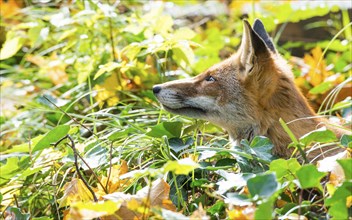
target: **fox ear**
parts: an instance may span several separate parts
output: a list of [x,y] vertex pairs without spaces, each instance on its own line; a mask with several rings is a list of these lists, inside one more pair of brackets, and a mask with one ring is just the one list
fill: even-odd
[[268,48],[274,53],[276,53],[276,50],[273,43],[270,38],[261,20],[257,19],[256,19],[253,25],[253,29],[265,43]]
[[244,25],[243,29],[242,42],[240,48],[240,61],[244,69],[246,75],[250,73],[253,68],[255,63],[259,56],[270,56],[268,48],[265,43],[262,39],[252,28],[247,20],[244,20]]

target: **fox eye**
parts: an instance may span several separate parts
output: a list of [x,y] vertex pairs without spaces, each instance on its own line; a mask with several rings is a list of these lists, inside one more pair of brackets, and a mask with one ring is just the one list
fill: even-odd
[[212,76],[208,75],[210,76],[208,76],[204,79],[207,81],[208,81],[212,82],[217,80]]

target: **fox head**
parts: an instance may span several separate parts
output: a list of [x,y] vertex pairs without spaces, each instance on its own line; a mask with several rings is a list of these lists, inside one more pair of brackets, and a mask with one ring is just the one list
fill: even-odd
[[[278,119],[282,117],[287,120],[293,120],[292,115],[296,117],[302,117],[314,114],[310,109],[305,100],[295,87],[292,78],[293,75],[289,67],[277,52],[264,27],[260,20],[254,21],[253,29],[246,19],[243,23],[243,32],[242,41],[238,51],[233,55],[227,59],[213,66],[204,72],[195,77],[188,79],[177,80],[153,86],[153,92],[165,110],[177,114],[207,120],[222,127],[227,130],[233,139],[250,139],[255,135],[266,135],[270,136],[269,132],[276,132],[275,130],[270,131],[273,123],[278,123]],[[291,107],[300,108],[296,113],[288,112]],[[287,112],[287,117],[283,114]]]

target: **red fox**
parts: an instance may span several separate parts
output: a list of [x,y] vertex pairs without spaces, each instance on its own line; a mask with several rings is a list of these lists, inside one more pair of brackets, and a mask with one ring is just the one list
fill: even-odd
[[[194,118],[204,119],[218,125],[227,130],[231,139],[238,141],[244,139],[251,140],[254,136],[261,135],[270,138],[274,145],[273,154],[285,158],[291,157],[292,151],[286,148],[292,141],[279,123],[280,118],[287,122],[294,121],[288,125],[291,130],[297,138],[328,123],[323,118],[318,118],[294,83],[293,75],[289,66],[276,50],[261,21],[256,19],[252,28],[248,21],[244,20],[244,30],[239,50],[233,55],[220,63],[213,66],[201,74],[193,78],[173,81],[153,86],[153,92],[165,110],[169,112]],[[330,146],[336,149],[318,149],[307,155],[310,160],[318,156],[333,155],[340,151],[345,150],[335,146]],[[338,137],[347,131],[333,127],[332,129]],[[328,153],[323,154],[322,150]]]

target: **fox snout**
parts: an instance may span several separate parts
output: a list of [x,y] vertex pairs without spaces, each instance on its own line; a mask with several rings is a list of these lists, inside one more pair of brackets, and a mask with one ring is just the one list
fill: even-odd
[[156,96],[161,90],[161,86],[159,85],[154,85],[152,91],[153,89],[153,92]]

